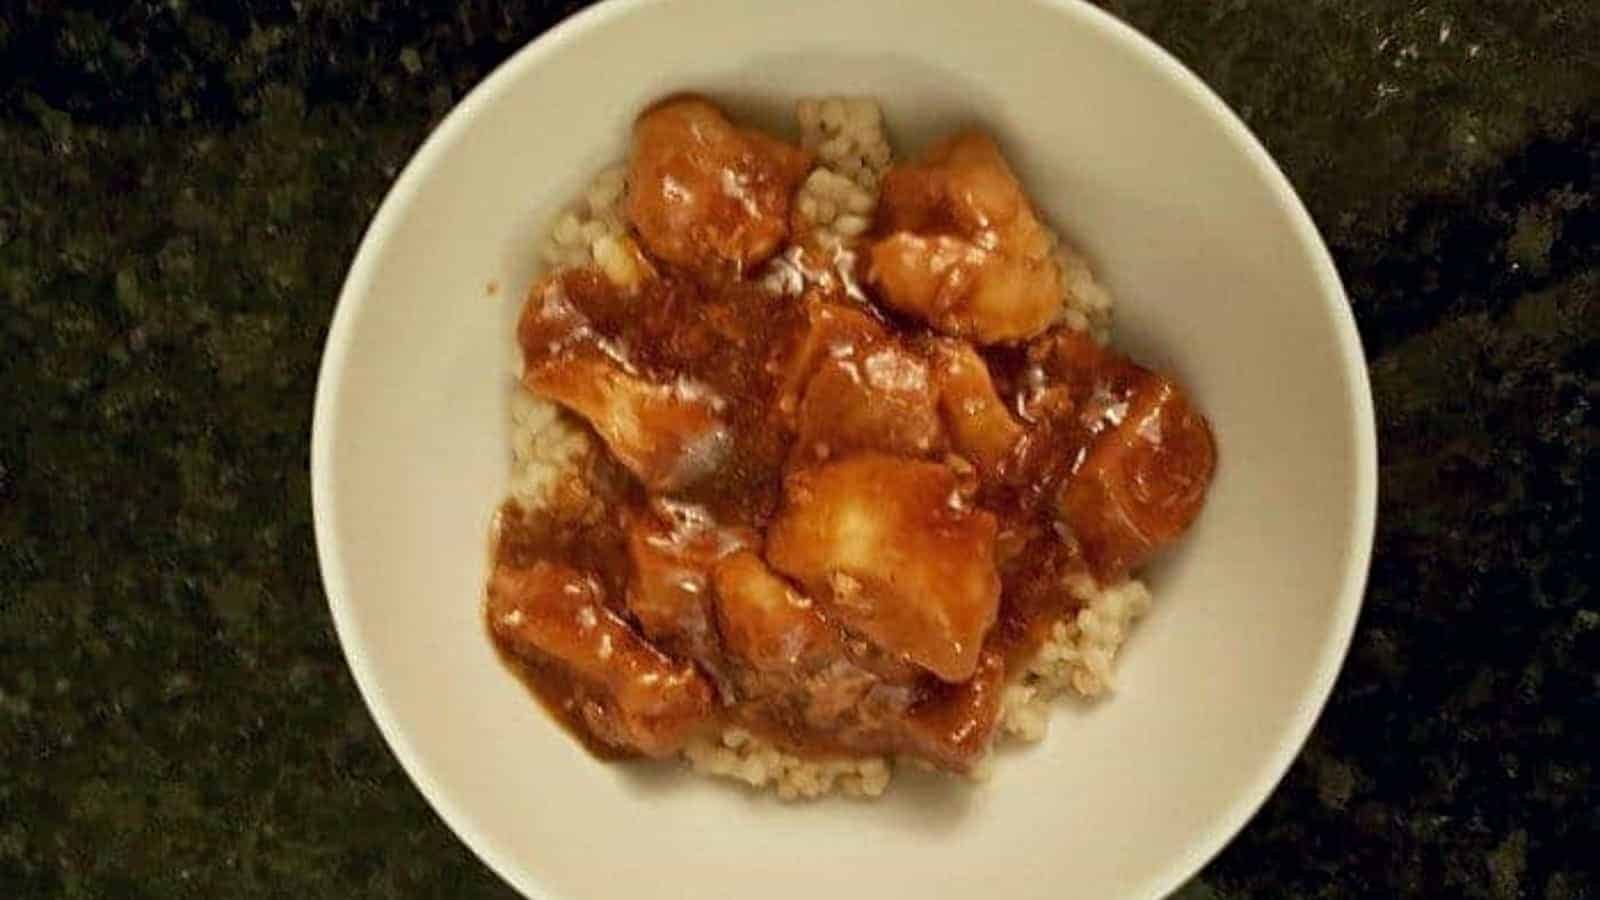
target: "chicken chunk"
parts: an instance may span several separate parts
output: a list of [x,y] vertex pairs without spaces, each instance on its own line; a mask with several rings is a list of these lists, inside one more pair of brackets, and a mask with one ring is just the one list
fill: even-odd
[[597,579],[566,566],[540,561],[528,567],[497,566],[489,583],[488,618],[493,635],[512,652],[523,657],[556,662],[596,693],[583,707],[583,715],[594,733],[608,742],[655,757],[671,756],[711,713],[713,696],[710,684],[692,664],[675,661],[645,640],[608,607]]
[[941,332],[987,344],[1025,340],[1042,332],[1060,311],[1063,297],[1060,268],[1052,253],[1054,243],[993,140],[980,132],[964,131],[934,146],[922,161],[892,168],[886,176],[880,207],[883,237],[870,248],[868,278],[887,305],[905,314],[919,318]]
[[653,490],[673,490],[694,482],[712,470],[726,451],[730,437],[715,408],[714,398],[705,388],[683,378],[663,385],[629,373],[607,359],[588,357],[547,364],[524,374],[524,383],[534,392],[563,404],[588,421],[619,461]]
[[811,377],[799,409],[797,438],[793,447],[793,459],[801,464],[845,456],[856,451],[869,450],[917,458],[940,451],[945,442],[933,379],[926,361],[895,343],[884,342],[825,359]]
[[1216,451],[1209,424],[1190,404],[1182,389],[1169,379],[1151,373],[1138,385],[1122,419],[1096,439],[1076,471],[1069,477],[1059,496],[1059,513],[1077,537],[1099,580],[1110,583],[1145,561],[1160,547],[1177,539],[1199,514],[1215,467]]
[[880,323],[860,310],[811,295],[804,302],[805,319],[793,337],[781,351],[775,364],[778,377],[777,408],[781,416],[791,417],[795,414],[810,379],[820,364],[830,357],[851,356],[884,339],[887,334]]
[[936,379],[939,384],[939,408],[954,450],[968,458],[987,476],[993,476],[1005,462],[1023,436],[1023,429],[1012,417],[997,392],[985,362],[971,347],[961,341],[941,340],[936,344],[934,352]]
[[721,651],[711,616],[712,571],[721,559],[759,540],[750,530],[720,528],[697,508],[669,501],[656,501],[657,510],[631,512],[626,518],[627,544],[634,572],[627,591],[627,603],[647,637],[668,651],[714,668]]
[[1149,371],[1120,353],[1100,345],[1087,334],[1067,328],[1057,328],[1031,342],[1028,347],[1028,357],[1049,384],[1065,389],[1083,424],[1087,427],[1096,427],[1095,422],[1117,417]]
[[995,620],[1001,588],[994,561],[995,517],[969,506],[958,492],[955,477],[945,466],[870,452],[793,474],[786,482],[784,505],[768,533],[767,558],[775,569],[797,580],[838,620],[891,652],[902,654],[948,682],[970,678],[977,665],[983,637]]
[[735,127],[712,102],[690,96],[662,102],[642,115],[635,126],[635,143],[630,161],[628,215],[646,247],[661,260],[710,276],[734,276],[753,269],[775,253],[787,236],[791,198],[810,167],[810,153],[754,130]]
[[967,771],[984,756],[992,741],[999,719],[1005,684],[1005,665],[1003,655],[992,651],[984,651],[971,678],[959,684],[941,685],[934,692],[909,710],[903,727],[907,739],[919,755],[955,771]]
[[784,579],[772,572],[757,554],[743,550],[720,561],[715,571],[716,621],[729,651],[756,669],[767,672],[802,673],[843,654],[839,635],[813,602]]
[[522,383],[535,393],[564,405],[589,422],[618,460],[653,490],[672,490],[693,482],[713,469],[726,451],[731,438],[719,412],[720,398],[704,386],[682,376],[663,383],[648,379],[631,364],[626,351],[592,329],[586,317],[567,299],[567,281],[557,278],[536,286],[519,322],[519,341],[526,357]]
[[1018,400],[1035,422],[1022,449],[1034,451],[1020,472],[1032,480],[1057,483],[1046,496],[1054,496],[1057,514],[1076,536],[1086,559],[1101,581],[1115,580],[1181,534],[1200,511],[1215,464],[1215,448],[1209,427],[1176,383],[1095,342],[1089,335],[1060,327],[1030,342],[1026,351],[1033,378],[1041,387]]
[[716,569],[717,619],[727,650],[746,665],[739,680],[746,711],[752,720],[785,730],[810,730],[828,735],[836,747],[854,747],[864,752],[881,752],[892,743],[894,727],[915,695],[912,686],[926,677],[920,668],[897,659],[886,658],[882,650],[846,632],[822,613],[821,607],[772,570],[756,553],[742,552],[726,558]]

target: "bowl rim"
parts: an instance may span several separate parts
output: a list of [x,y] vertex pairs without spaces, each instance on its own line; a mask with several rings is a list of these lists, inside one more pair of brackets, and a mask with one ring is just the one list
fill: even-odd
[[[1297,191],[1254,133],[1198,75],[1149,37],[1104,10],[1081,0],[1034,0],[1152,66],[1162,79],[1210,114],[1231,142],[1266,178],[1277,203],[1290,220],[1294,238],[1312,260],[1321,301],[1330,308],[1354,427],[1354,515],[1332,629],[1317,661],[1312,688],[1252,784],[1179,854],[1174,855],[1151,880],[1161,897],[1173,893],[1219,854],[1260,810],[1299,755],[1329,699],[1353,639],[1369,574],[1377,514],[1377,435],[1367,362],[1351,306],[1329,251]],[[475,829],[471,816],[439,782],[398,723],[383,688],[367,666],[365,645],[359,639],[347,600],[347,580],[342,551],[333,538],[337,494],[331,479],[336,413],[356,313],[374,279],[375,260],[403,213],[414,201],[436,159],[465,135],[478,109],[559,47],[657,0],[605,0],[564,19],[505,59],[455,106],[419,146],[389,190],[364,233],[339,295],[325,344],[315,392],[309,462],[316,551],[325,592],[341,649],[365,704],[389,748],[432,809],[486,866],[512,888],[530,897],[552,897],[529,868],[510,858],[495,841]]]

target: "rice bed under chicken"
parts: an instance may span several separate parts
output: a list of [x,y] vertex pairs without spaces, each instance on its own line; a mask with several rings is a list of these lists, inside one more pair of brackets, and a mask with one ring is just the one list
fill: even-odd
[[[1005,689],[997,738],[1036,743],[1047,734],[1051,702],[1064,695],[1091,701],[1112,691],[1115,660],[1134,623],[1149,610],[1152,595],[1137,579],[1101,589],[1086,577],[1072,587],[1082,607],[1055,624],[1029,665]],[[809,227],[846,239],[860,236],[870,224],[878,199],[878,186],[893,157],[878,103],[865,98],[802,99],[795,108],[802,146],[816,154],[816,165],[800,188],[795,205]],[[801,758],[741,728],[731,726],[690,740],[681,755],[696,772],[733,779],[788,799],[815,798],[834,793],[866,798],[879,797],[890,783],[896,760],[880,756],[844,756],[826,759]],[[553,403],[534,395],[518,382],[511,401],[513,466],[511,497],[524,510],[540,510],[553,503],[576,462],[592,448],[593,438],[579,421]],[[626,167],[619,163],[600,172],[583,192],[554,222],[538,248],[543,270],[595,264],[616,282],[629,281],[632,259],[620,239],[626,234]],[[1063,276],[1062,323],[1105,341],[1109,335],[1112,298],[1096,281],[1085,259],[1058,237],[1054,246]],[[779,290],[783,276],[781,252],[770,276]]]

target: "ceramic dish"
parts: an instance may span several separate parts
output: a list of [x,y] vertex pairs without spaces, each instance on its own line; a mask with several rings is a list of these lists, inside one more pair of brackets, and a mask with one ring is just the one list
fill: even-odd
[[[1181,885],[1249,819],[1295,757],[1331,689],[1359,612],[1375,517],[1375,442],[1371,402],[1359,340],[1330,257],[1290,185],[1238,119],[1188,71],[1133,31],[1086,4],[1005,0],[982,4],[827,0],[799,5],[618,0],[576,16],[517,54],[467,97],[417,153],[380,209],[352,266],[330,334],[317,394],[311,463],[318,548],[331,609],[352,671],[387,742],[442,818],[500,875],[530,897],[1156,897]],[[1049,219],[1083,249],[1116,297],[1118,346],[1180,377],[1209,415],[1224,455],[1203,517],[1178,550],[1146,572],[1158,601],[1119,659],[1117,696],[1109,702],[1061,708],[1044,743],[1004,751],[989,782],[973,785],[938,776],[903,776],[881,801],[789,804],[662,765],[600,763],[562,731],[501,665],[481,623],[489,521],[508,487],[512,330],[522,293],[536,274],[536,236],[601,163],[623,155],[633,114],[652,99],[679,90],[705,91],[745,118],[779,127],[796,97],[868,93],[881,103],[897,145],[912,148],[962,123],[990,128]]]

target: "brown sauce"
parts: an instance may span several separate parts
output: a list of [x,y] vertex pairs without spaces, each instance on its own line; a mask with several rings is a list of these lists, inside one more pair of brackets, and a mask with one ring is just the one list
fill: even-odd
[[[507,502],[493,544],[490,633],[506,660],[557,719],[603,757],[669,753],[690,733],[736,722],[799,754],[906,752],[956,770],[980,757],[997,722],[1001,687],[1027,661],[1053,624],[1082,603],[1066,585],[1075,579],[1112,583],[1184,529],[1197,512],[1215,459],[1209,429],[1181,398],[1148,400],[1150,383],[1172,384],[1084,337],[1055,326],[1026,341],[976,347],[994,394],[1021,433],[1004,457],[978,467],[938,418],[962,405],[940,404],[943,337],[912,316],[885,313],[860,291],[859,255],[835,256],[845,266],[795,292],[774,290],[747,268],[741,223],[711,222],[706,233],[725,236],[716,265],[685,265],[638,250],[650,275],[621,286],[594,267],[557,273],[533,287],[518,330],[529,384],[588,420],[600,456],[571,477],[586,502],[529,513]],[[865,612],[850,606],[861,591],[894,593],[851,568],[811,583],[763,549],[775,521],[809,499],[817,473],[865,452],[888,453],[912,466],[943,465],[955,476],[947,504],[905,546],[961,548],[959,541],[986,540],[974,562],[956,560],[952,581],[990,564],[999,595],[980,647],[940,658],[979,660],[968,678],[947,681],[912,661],[918,654],[881,620],[902,599],[873,595]],[[587,577],[598,607],[576,603],[556,616],[536,590],[512,596],[501,574],[545,564],[567,573],[569,595]],[[718,146],[733,155],[722,182],[739,183],[738,169],[779,142],[729,131]],[[760,655],[730,651],[730,615],[742,627],[782,629],[749,639]],[[631,647],[628,678],[611,676],[609,634]],[[799,151],[789,148],[760,173],[769,192]],[[820,522],[869,520],[894,503],[877,503]],[[1124,435],[1129,408],[1145,409],[1149,434]],[[635,212],[635,228],[682,214]],[[943,546],[923,531],[947,527]],[[737,552],[754,553],[735,567],[725,563]],[[738,204],[703,205],[741,215]],[[984,601],[981,577],[969,595]]]
[[640,754],[634,749],[606,741],[591,730],[580,711],[586,696],[585,685],[554,659],[519,652],[497,638],[486,621],[485,632],[504,666],[515,675],[546,711],[570,734],[577,738],[588,752],[602,760],[613,761],[638,758]]

